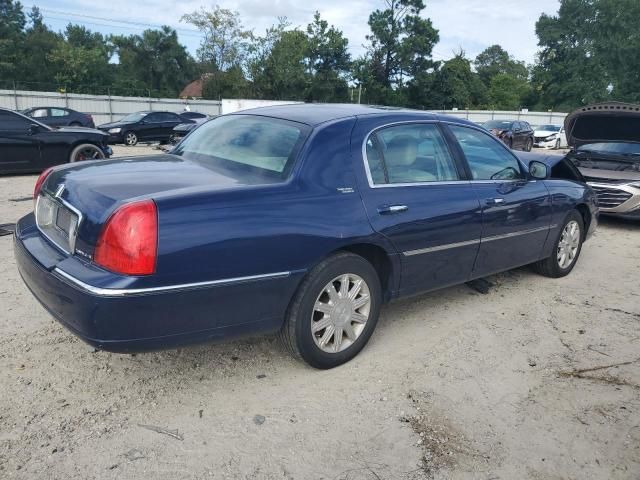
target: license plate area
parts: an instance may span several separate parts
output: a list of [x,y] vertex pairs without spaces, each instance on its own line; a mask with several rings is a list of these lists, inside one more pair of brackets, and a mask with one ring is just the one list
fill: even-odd
[[36,222],[39,229],[52,243],[65,252],[69,254],[73,254],[75,250],[75,244],[77,233],[81,218],[79,213],[69,206],[46,195],[40,195],[37,200],[36,205]]

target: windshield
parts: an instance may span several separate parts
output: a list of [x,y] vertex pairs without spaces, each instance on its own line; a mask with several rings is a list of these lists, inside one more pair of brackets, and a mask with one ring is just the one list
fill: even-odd
[[146,116],[147,116],[147,113],[143,112],[136,112],[138,113],[133,113],[128,115],[121,119],[122,122],[137,122],[139,121]]
[[640,143],[616,142],[599,142],[597,143],[592,143],[583,145],[577,148],[580,151],[587,151],[605,153],[628,155],[640,155]]
[[228,169],[244,169],[260,174],[284,179],[288,176],[297,153],[309,130],[305,125],[267,117],[243,115],[230,115],[220,117],[203,124],[186,137],[171,153],[189,159],[203,161],[210,165]]
[[541,131],[546,131],[559,132],[561,127],[560,126],[548,124],[549,125],[541,125],[537,127],[536,126],[536,130]]
[[483,126],[488,129],[510,129],[512,124],[512,121],[493,120],[491,120],[484,123]]

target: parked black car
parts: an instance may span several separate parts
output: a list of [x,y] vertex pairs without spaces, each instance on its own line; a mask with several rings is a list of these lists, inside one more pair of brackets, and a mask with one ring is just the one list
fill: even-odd
[[71,126],[79,126],[91,128],[95,128],[93,117],[91,115],[82,113],[68,108],[58,107],[34,107],[21,111],[25,115],[35,119],[39,122],[52,127]]
[[179,114],[183,119],[192,120],[196,121],[197,123],[201,123],[209,119],[210,117],[209,115],[198,112],[186,111]]
[[529,152],[532,149],[534,141],[534,131],[528,122],[512,120],[491,120],[481,124],[494,135],[501,139],[510,149],[517,149]]
[[184,118],[175,113],[164,111],[143,111],[130,114],[118,121],[110,123],[99,125],[99,129],[109,134],[109,143],[123,143],[131,147],[141,141],[152,141],[169,142],[173,131],[173,128],[182,123],[196,123],[192,120]]
[[111,154],[111,150],[107,143],[108,135],[98,130],[79,127],[62,127],[58,129],[54,129],[20,113],[0,108],[0,173],[38,172],[55,165],[83,160],[108,158]]
[[567,156],[580,171],[597,194],[601,213],[640,220],[640,105],[611,102],[582,107],[566,117],[564,124],[568,142],[572,149]]

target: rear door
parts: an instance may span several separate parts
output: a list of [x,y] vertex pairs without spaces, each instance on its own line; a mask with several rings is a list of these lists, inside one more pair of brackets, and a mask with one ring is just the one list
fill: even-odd
[[551,199],[544,182],[529,179],[523,166],[512,153],[493,137],[482,130],[473,127],[449,124],[448,128],[455,137],[466,159],[475,192],[482,208],[482,231],[480,247],[473,273],[473,277],[480,277],[530,263],[539,260],[550,228],[552,214]]
[[193,123],[193,120],[186,120],[182,118],[178,115],[174,113],[168,112],[161,112],[162,125],[162,129],[160,133],[162,139],[168,139],[172,135],[174,127],[182,123]]
[[68,110],[61,108],[57,108],[53,107],[49,109],[49,118],[48,125],[56,127],[67,126],[70,122],[70,114]]
[[40,161],[40,143],[36,135],[32,134],[29,129],[31,124],[27,118],[12,112],[0,110],[0,171],[12,172],[15,171],[27,171],[37,169]]
[[479,245],[481,229],[481,210],[474,190],[464,173],[458,159],[453,155],[437,122],[414,122],[385,126],[371,130],[359,120],[360,124],[354,132],[354,149],[360,152],[364,174],[361,179],[360,191],[369,220],[374,229],[389,238],[400,254],[402,267],[400,291],[403,295],[428,290],[466,281],[470,276]]
[[154,112],[146,115],[143,119],[139,121],[134,130],[137,135],[139,140],[152,140],[157,139],[160,134],[162,127],[162,119],[159,112]]

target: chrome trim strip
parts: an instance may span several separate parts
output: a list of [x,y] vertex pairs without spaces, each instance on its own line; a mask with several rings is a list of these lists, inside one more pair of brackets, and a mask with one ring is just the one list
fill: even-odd
[[441,245],[433,247],[426,248],[414,250],[403,252],[403,256],[410,256],[417,255],[439,251],[444,250],[466,246],[480,243],[482,241],[479,239],[472,240]]
[[540,227],[524,230],[514,232],[482,238],[481,242],[487,242],[509,238],[529,234],[545,231],[548,231],[558,226],[556,225],[552,225],[550,226]]
[[291,271],[231,278],[209,281],[144,288],[118,289],[103,288],[90,285],[78,279],[55,266],[53,272],[63,279],[77,287],[97,296],[118,297],[158,293],[170,291],[187,290],[205,287],[230,285],[254,281],[290,277]]
[[540,232],[557,228],[557,223],[552,225],[543,227],[538,227],[530,229],[513,232],[506,234],[498,235],[484,238],[480,238],[467,241],[453,243],[440,245],[437,246],[403,252],[403,256],[410,256],[417,255],[450,249],[466,246],[497,240],[528,234]]

